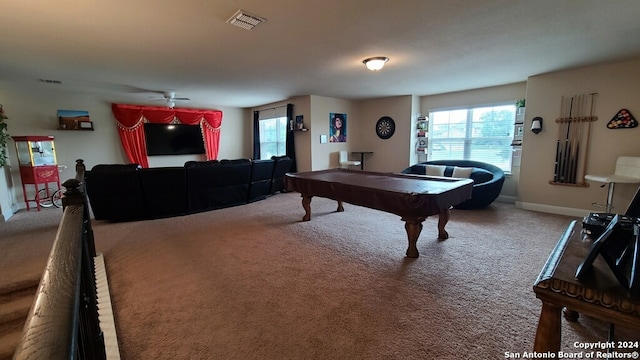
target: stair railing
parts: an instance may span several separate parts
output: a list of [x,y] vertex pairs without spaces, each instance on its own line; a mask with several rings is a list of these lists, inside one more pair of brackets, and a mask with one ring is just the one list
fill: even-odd
[[14,355],[14,360],[37,359],[105,359],[104,336],[100,328],[98,317],[94,264],[95,248],[84,182],[85,166],[83,160],[76,160],[76,178],[67,180],[62,185],[66,188],[62,198],[63,206],[63,215],[43,274],[33,303],[24,327],[22,337]]

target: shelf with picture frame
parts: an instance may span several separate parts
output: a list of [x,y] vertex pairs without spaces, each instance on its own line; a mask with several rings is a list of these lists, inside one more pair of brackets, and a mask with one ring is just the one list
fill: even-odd
[[58,110],[57,116],[59,125],[58,130],[88,130],[90,131],[94,130],[93,122],[90,119],[88,111],[78,110]]
[[58,130],[71,131],[94,131],[93,122],[91,121],[86,121],[84,122],[77,122],[79,123],[72,125],[74,126],[69,126],[66,124],[60,124],[60,126],[56,129]]
[[427,161],[428,147],[429,123],[428,117],[424,116],[419,116],[416,123],[416,134],[417,138],[416,145],[416,150],[415,150],[419,157],[419,161]]

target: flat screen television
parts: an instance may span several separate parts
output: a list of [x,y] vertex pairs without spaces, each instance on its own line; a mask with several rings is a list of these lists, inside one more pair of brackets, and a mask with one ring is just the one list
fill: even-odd
[[196,125],[174,124],[159,124],[145,123],[144,126],[146,141],[147,154],[150,156],[159,155],[174,155],[201,154],[205,153],[204,143],[201,131],[200,126]]

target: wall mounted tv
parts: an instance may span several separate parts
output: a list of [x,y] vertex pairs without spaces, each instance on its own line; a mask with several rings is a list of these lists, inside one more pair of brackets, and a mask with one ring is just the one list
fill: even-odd
[[160,155],[174,155],[201,154],[205,154],[204,142],[199,125],[171,124],[161,124],[145,123],[144,128],[146,140],[147,153],[149,156]]

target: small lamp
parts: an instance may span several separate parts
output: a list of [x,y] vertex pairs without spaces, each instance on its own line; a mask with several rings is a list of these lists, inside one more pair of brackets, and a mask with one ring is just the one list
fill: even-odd
[[540,117],[534,117],[532,121],[531,130],[534,134],[538,134],[542,129],[542,125],[543,119]]
[[363,62],[369,70],[373,71],[377,71],[382,69],[387,61],[390,60],[386,57],[374,57],[363,60]]

